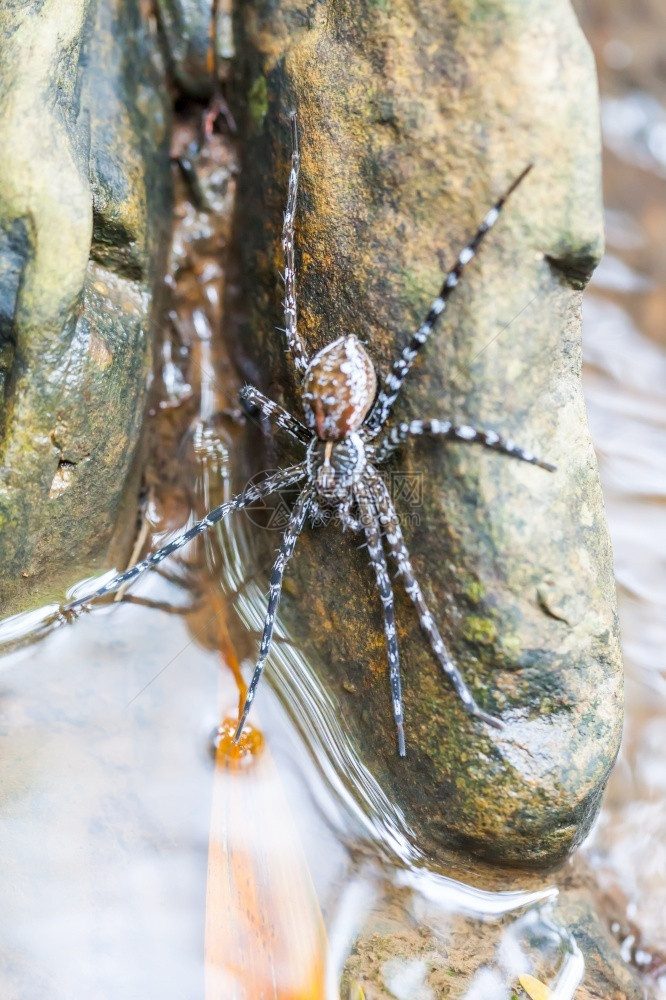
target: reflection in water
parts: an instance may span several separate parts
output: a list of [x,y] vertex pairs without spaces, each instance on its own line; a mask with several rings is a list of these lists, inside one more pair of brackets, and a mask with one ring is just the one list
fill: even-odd
[[[544,974],[550,983],[546,995],[552,1000],[570,1000],[583,979],[585,968],[584,958],[573,936],[565,931],[553,917],[549,907],[545,906],[530,910],[513,923],[505,928],[497,948],[495,967],[481,968],[464,994],[464,1000],[503,1000],[507,995],[507,983],[530,980],[540,983]],[[527,971],[535,968],[541,973],[540,977],[524,975]]]
[[451,912],[464,914],[478,918],[498,918],[530,906],[554,900],[557,896],[559,890],[554,886],[547,886],[538,890],[490,892],[475,886],[471,886],[440,874],[421,869],[412,868],[397,871],[394,878],[394,884],[399,887],[409,887],[425,903],[431,904],[443,913]]
[[[8,1000],[40,1000],[44,997],[191,995],[192,985],[201,979],[202,907],[193,887],[205,879],[206,844],[201,832],[206,829],[210,778],[203,753],[206,730],[214,725],[214,672],[209,657],[186,655],[191,641],[183,620],[169,618],[170,657],[182,651],[156,683],[146,686],[167,660],[165,646],[155,641],[153,612],[126,605],[100,610],[68,628],[59,630],[38,646],[7,656],[0,679],[0,759],[2,763],[0,837],[3,862],[2,905],[0,909],[0,973],[2,997]],[[164,587],[152,592],[166,597]]]

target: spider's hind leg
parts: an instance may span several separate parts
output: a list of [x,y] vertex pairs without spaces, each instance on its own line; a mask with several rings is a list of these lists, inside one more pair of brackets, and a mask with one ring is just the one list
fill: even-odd
[[383,606],[384,621],[393,711],[397,733],[398,752],[401,757],[406,756],[402,695],[398,644],[395,622],[394,598],[381,539],[381,531],[377,511],[371,496],[367,492],[363,483],[357,486],[356,493],[361,513],[362,523],[366,536],[370,561],[375,572],[377,585]]
[[406,592],[415,606],[422,629],[426,634],[444,672],[449,679],[467,712],[497,729],[503,728],[502,722],[484,711],[479,707],[448,652],[426,603],[414,573],[396,513],[387,488],[381,477],[373,472],[369,472],[368,479],[389,549],[397,565],[398,573],[402,577]]
[[212,510],[203,518],[158,550],[151,553],[140,562],[112,578],[106,583],[90,594],[70,602],[59,610],[66,618],[96,599],[117,590],[123,585],[132,581],[146,570],[158,565],[170,555],[226,517],[231,511],[243,509],[259,499],[267,497],[278,490],[293,485],[304,478],[307,470],[304,463],[277,472],[261,483],[248,486],[243,492]]
[[245,703],[238,723],[233,742],[238,744],[255,695],[256,689],[263,673],[271,645],[277,609],[280,598],[285,567],[292,555],[298,538],[305,523],[313,495],[307,487],[301,492],[292,512],[271,574],[268,604],[259,655],[252,678],[248,687]]

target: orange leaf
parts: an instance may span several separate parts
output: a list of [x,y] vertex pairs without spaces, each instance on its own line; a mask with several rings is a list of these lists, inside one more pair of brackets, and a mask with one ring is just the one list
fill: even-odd
[[276,1000],[324,1000],[326,945],[324,925],[295,822],[274,763],[255,728],[248,726],[237,748],[230,744],[236,721],[228,720],[217,754],[214,785],[209,856],[206,919],[206,1000],[256,1000],[263,996]]

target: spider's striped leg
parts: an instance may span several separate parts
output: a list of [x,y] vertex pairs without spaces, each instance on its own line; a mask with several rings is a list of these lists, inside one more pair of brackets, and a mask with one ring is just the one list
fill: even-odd
[[485,235],[496,222],[507,199],[533,167],[530,163],[521,173],[502,196],[487,213],[474,236],[459,254],[456,264],[447,274],[437,298],[433,301],[423,322],[393,365],[381,388],[365,426],[370,437],[375,436],[388,419],[405,380],[419,352],[429,338],[438,318],[445,310],[447,301],[458,282],[465,266],[475,255]]
[[483,711],[477,704],[461,675],[453,662],[427,606],[420,587],[415,577],[396,513],[386,485],[374,469],[370,469],[367,474],[367,480],[371,488],[389,549],[397,565],[398,573],[402,577],[406,592],[415,606],[421,626],[427,636],[444,672],[447,676],[467,711],[492,726],[499,729],[503,727],[501,721]]
[[117,575],[97,590],[62,607],[61,611],[66,614],[76,610],[96,599],[116,590],[122,585],[128,583],[145,571],[160,563],[168,556],[213,526],[233,511],[243,509],[259,499],[267,497],[278,490],[292,485],[303,479],[307,473],[306,465],[303,463],[277,472],[261,483],[249,485],[242,493],[212,510],[203,518],[187,530],[127,570]]
[[284,280],[285,284],[284,301],[284,324],[288,348],[292,355],[296,369],[302,376],[308,365],[308,357],[297,327],[296,279],[294,253],[294,223],[297,199],[300,159],[298,144],[298,132],[295,112],[291,117],[292,146],[291,169],[289,179],[287,202],[284,216],[282,236],[282,245],[284,261]]
[[306,427],[279,404],[271,400],[255,387],[249,385],[242,388],[239,394],[242,401],[250,407],[256,407],[264,417],[274,422],[278,428],[284,430],[303,444],[308,444],[314,435]]
[[233,743],[238,743],[255,695],[257,686],[261,678],[270,649],[277,610],[281,593],[283,576],[286,565],[292,555],[298,538],[304,525],[312,499],[312,491],[306,486],[301,492],[292,512],[271,574],[268,605],[258,659],[249,685],[245,702],[234,737]]
[[[357,497],[352,493],[349,497],[342,501],[337,508],[337,517],[340,522],[343,531],[350,530],[354,532],[358,532],[363,531],[363,516],[360,511],[360,507],[357,501]],[[355,505],[357,509],[355,513],[352,512]]]
[[510,439],[505,438],[493,431],[474,428],[468,425],[456,425],[446,420],[414,420],[396,425],[385,432],[375,446],[375,461],[380,462],[385,461],[393,451],[409,437],[425,435],[441,436],[447,439],[479,444],[529,463],[534,464],[548,471],[555,471],[555,466],[540,459],[532,453],[522,448]]
[[393,712],[397,731],[398,752],[401,757],[406,756],[399,656],[394,609],[394,598],[381,539],[381,529],[375,504],[365,485],[361,483],[355,488],[367,541],[370,561],[375,573],[383,608]]

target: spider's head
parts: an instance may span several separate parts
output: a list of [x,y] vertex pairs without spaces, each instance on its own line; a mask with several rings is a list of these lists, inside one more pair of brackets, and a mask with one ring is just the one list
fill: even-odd
[[373,403],[377,388],[377,379],[373,364],[367,352],[354,335],[341,337],[318,352],[311,361],[304,376],[302,397],[306,423],[322,441],[339,441],[360,428]]

